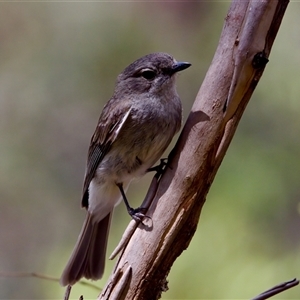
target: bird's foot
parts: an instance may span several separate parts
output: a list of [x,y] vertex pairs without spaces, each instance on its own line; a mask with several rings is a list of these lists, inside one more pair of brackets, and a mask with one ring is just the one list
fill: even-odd
[[168,161],[168,158],[162,158],[160,161],[159,165],[152,167],[148,169],[147,168],[147,172],[150,172],[155,171],[156,173],[156,175],[154,176],[160,177],[163,173]]
[[130,207],[128,210],[129,215],[136,221],[138,222],[142,222],[144,218],[151,219],[151,218],[146,215],[145,214],[145,213],[147,209],[142,207],[137,207],[139,208],[134,209]]

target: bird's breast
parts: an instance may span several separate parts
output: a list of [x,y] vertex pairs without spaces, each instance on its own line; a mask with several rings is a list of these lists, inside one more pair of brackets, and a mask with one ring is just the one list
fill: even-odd
[[160,158],[172,139],[175,133],[179,130],[181,123],[181,104],[179,98],[172,103],[156,103],[151,100],[132,107],[130,114],[111,147],[109,152],[100,164],[97,171],[98,177],[106,176],[120,182],[127,181],[145,174],[146,171]]

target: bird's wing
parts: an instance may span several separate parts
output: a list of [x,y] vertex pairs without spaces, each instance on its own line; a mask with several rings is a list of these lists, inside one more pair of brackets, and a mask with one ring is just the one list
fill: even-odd
[[92,137],[88,153],[87,165],[86,170],[83,188],[82,207],[88,208],[88,201],[89,195],[88,191],[91,180],[93,179],[96,171],[99,164],[108,152],[112,144],[116,139],[121,129],[130,115],[131,109],[130,105],[123,105],[121,109],[109,109],[111,105],[107,105],[104,109],[99,119],[98,125]]

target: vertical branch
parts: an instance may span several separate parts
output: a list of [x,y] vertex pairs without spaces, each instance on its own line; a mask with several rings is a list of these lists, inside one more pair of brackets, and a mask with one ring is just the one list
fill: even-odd
[[151,230],[145,230],[142,225],[138,226],[122,253],[110,278],[99,299],[158,299],[160,295],[166,288],[166,278],[174,261],[189,244],[196,229],[201,211],[211,184],[220,165],[246,106],[262,74],[286,8],[289,1],[285,0],[249,1],[242,1],[234,0],[228,12],[215,56],[203,82],[186,123],[174,150],[167,169],[161,180],[154,200],[147,214],[154,221]]

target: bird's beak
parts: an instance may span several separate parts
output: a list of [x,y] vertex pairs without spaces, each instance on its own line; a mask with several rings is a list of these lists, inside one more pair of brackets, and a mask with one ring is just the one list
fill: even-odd
[[173,74],[186,69],[191,66],[191,64],[187,62],[179,62],[175,63],[172,67],[172,74]]

